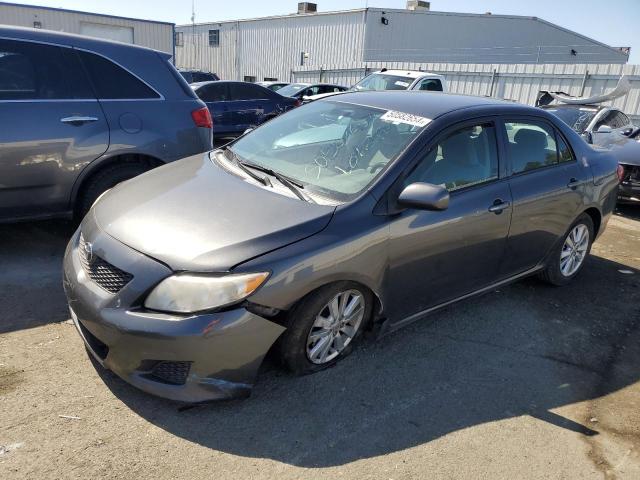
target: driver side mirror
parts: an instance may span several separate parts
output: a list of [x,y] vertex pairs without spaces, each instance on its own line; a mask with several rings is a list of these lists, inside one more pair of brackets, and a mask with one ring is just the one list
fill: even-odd
[[599,133],[611,133],[613,129],[610,126],[606,125],[601,125],[597,130],[596,132]]
[[403,189],[398,198],[398,205],[403,207],[434,211],[441,211],[447,209],[449,204],[449,193],[447,189],[441,186],[427,183],[417,182],[409,185]]

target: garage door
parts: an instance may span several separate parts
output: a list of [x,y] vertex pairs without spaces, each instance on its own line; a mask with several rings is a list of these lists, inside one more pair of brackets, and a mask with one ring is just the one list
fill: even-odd
[[80,33],[83,35],[111,40],[133,44],[134,42],[134,32],[132,27],[126,27],[95,23],[81,22],[80,27]]

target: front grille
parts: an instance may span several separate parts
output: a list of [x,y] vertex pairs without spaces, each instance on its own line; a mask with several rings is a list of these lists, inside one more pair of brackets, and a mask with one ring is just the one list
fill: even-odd
[[150,374],[153,379],[161,381],[161,382],[176,385],[184,385],[190,370],[191,362],[183,361],[178,362],[168,361],[162,361],[155,365]]
[[86,273],[95,283],[105,290],[113,294],[117,293],[128,283],[133,279],[133,275],[122,270],[112,265],[101,258],[90,253],[90,250],[81,233],[80,237],[78,249],[81,262]]

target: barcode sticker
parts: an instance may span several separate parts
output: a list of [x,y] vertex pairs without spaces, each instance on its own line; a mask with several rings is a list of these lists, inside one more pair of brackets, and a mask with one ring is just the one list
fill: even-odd
[[380,117],[381,120],[390,122],[395,123],[401,123],[415,126],[420,127],[424,127],[432,121],[427,118],[415,115],[397,111],[392,111],[390,110]]

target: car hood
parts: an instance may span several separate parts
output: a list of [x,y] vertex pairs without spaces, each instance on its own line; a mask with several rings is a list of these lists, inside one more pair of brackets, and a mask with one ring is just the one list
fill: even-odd
[[120,184],[111,190],[98,201],[92,210],[96,222],[106,233],[132,248],[166,264],[174,270],[205,271],[227,271],[242,262],[313,235],[323,229],[329,222],[336,207],[308,203],[253,184],[228,172],[210,159],[208,154],[200,154],[167,165]]

